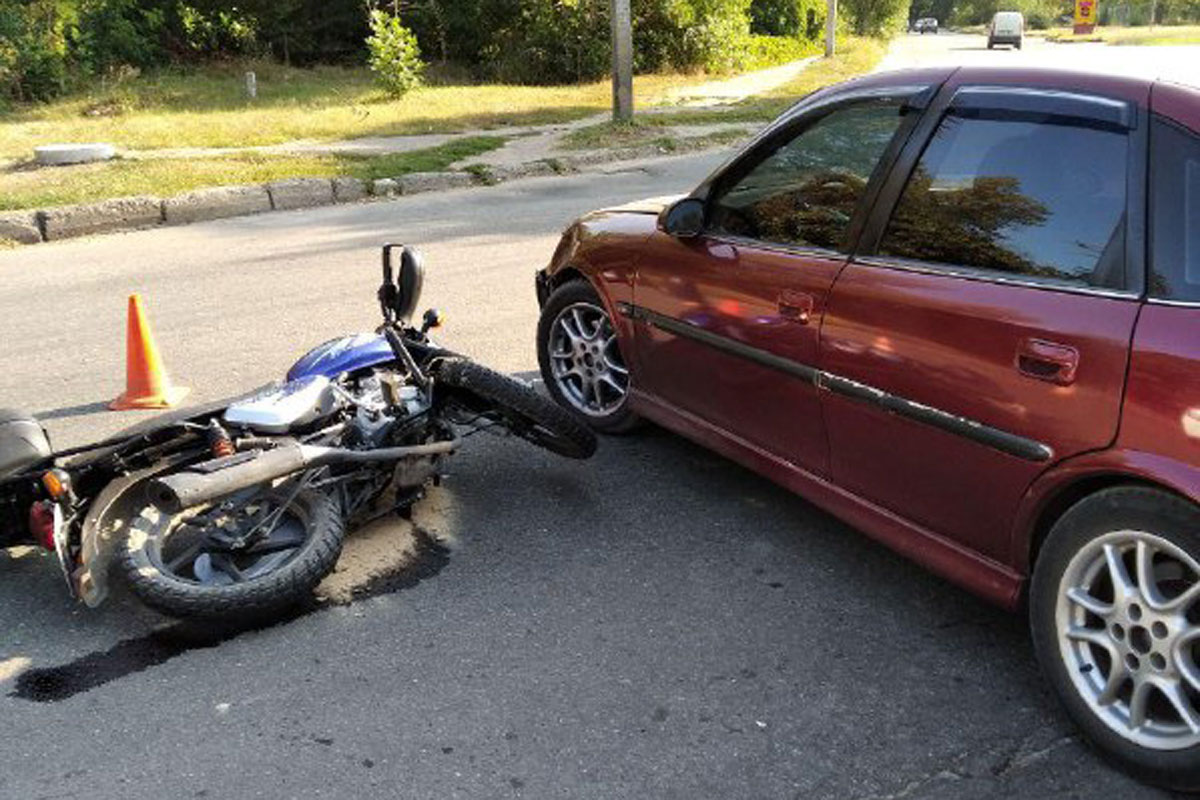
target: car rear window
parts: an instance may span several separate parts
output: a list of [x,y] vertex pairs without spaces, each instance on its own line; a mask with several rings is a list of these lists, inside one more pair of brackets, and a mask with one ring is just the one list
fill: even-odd
[[1124,132],[1085,124],[947,115],[924,152],[908,182],[878,249],[879,254],[988,274],[1013,275],[1040,282],[1115,289],[1124,287],[1126,183],[1128,137]]
[[1150,295],[1160,299],[1200,303],[1200,137],[1162,118],[1155,118],[1152,128],[1151,184],[1150,207],[1152,237]]

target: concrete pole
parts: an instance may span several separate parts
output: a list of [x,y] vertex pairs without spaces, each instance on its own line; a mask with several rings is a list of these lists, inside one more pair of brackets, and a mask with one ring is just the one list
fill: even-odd
[[825,43],[825,57],[828,58],[835,55],[835,39],[837,12],[837,0],[827,0],[827,13]]
[[612,23],[613,47],[612,67],[613,75],[613,121],[632,121],[633,115],[632,59],[632,30],[630,0],[611,0],[610,6]]

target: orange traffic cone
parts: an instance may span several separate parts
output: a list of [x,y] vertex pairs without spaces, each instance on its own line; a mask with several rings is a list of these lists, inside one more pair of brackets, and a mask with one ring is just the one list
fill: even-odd
[[172,385],[163,367],[154,338],[144,312],[140,294],[130,295],[128,305],[126,372],[126,391],[112,402],[109,407],[114,410],[166,408],[177,404],[190,390],[184,387],[176,387]]

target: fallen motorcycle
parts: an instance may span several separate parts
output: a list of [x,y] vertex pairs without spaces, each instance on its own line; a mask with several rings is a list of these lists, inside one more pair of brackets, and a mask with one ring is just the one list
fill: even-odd
[[232,620],[263,619],[304,601],[337,563],[346,529],[410,506],[442,471],[445,460],[458,449],[463,437],[481,430],[509,433],[568,458],[590,458],[597,444],[592,432],[567,412],[521,382],[492,371],[434,343],[428,333],[442,323],[437,311],[426,311],[418,327],[410,323],[425,276],[419,252],[401,245],[383,246],[383,281],[378,293],[384,321],[378,331],[336,339],[314,348],[292,366],[285,379],[241,398],[163,414],[97,443],[55,452],[42,425],[25,413],[0,410],[0,547],[37,544],[55,552],[71,592],[92,607],[107,597],[110,565],[142,602],[168,615]]

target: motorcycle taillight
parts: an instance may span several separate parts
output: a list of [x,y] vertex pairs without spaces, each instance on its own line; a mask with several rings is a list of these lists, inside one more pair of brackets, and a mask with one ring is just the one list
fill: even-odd
[[54,535],[54,510],[52,502],[41,501],[31,504],[29,515],[29,530],[36,542],[48,550],[55,550]]

